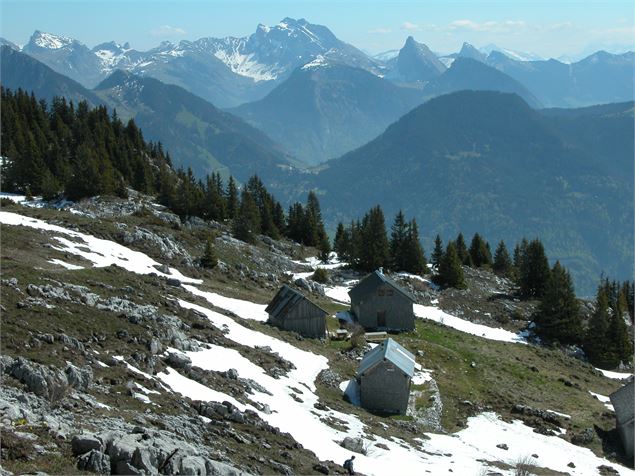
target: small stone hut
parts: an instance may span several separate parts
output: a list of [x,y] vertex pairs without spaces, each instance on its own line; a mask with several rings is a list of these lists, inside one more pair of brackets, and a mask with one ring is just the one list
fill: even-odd
[[321,338],[325,336],[326,330],[326,324],[325,317],[329,314],[298,291],[284,284],[266,308],[265,310],[269,315],[268,323],[284,330],[294,331],[303,336],[313,338]]
[[630,382],[625,385],[610,395],[609,397],[614,408],[616,416],[616,422],[617,428],[622,440],[626,455],[632,459],[634,455],[634,447],[635,443],[634,436],[634,419],[635,391],[634,393],[635,384],[632,376]]
[[409,331],[414,329],[414,319],[413,304],[415,300],[411,294],[400,287],[391,279],[384,274],[382,268],[368,275],[348,292],[351,299],[351,311],[354,315],[358,323],[366,329],[377,330]]
[[365,355],[362,360],[357,371],[357,380],[359,387],[361,406],[367,410],[385,413],[405,414],[407,409],[411,383],[415,368],[415,356],[389,337]]

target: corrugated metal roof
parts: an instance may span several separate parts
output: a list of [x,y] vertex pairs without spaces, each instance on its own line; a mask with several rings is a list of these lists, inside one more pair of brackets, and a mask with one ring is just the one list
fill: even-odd
[[415,300],[414,296],[407,291],[398,286],[397,283],[383,273],[377,270],[368,275],[363,279],[354,287],[348,293],[352,300],[357,300],[367,294],[373,293],[378,286],[385,283],[389,285],[402,295],[414,302]]
[[299,292],[285,284],[280,289],[266,308],[264,311],[271,315],[275,318],[279,318],[285,314],[301,300],[305,300],[325,314],[329,313],[323,309]]
[[635,384],[632,379],[630,382],[613,393],[609,397],[615,410],[616,416],[619,424],[623,424],[633,420],[635,411],[633,405],[635,393]]
[[391,362],[411,378],[414,374],[415,366],[415,356],[402,346],[392,339],[388,338],[365,355],[360,364],[357,371],[358,377],[385,359]]

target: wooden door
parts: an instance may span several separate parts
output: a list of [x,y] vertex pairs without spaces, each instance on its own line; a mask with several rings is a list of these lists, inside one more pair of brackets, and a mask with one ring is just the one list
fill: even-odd
[[377,327],[386,327],[386,317],[387,313],[386,310],[382,310],[377,312]]

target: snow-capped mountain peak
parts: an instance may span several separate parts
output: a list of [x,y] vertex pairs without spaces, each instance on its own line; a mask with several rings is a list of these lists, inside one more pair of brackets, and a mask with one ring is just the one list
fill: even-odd
[[34,46],[41,48],[48,49],[60,49],[73,44],[76,40],[66,37],[43,32],[36,30],[32,36],[29,43]]

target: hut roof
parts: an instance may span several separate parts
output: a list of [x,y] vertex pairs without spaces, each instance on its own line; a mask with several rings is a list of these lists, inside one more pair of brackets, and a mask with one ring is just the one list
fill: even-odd
[[328,312],[323,309],[299,292],[285,284],[280,289],[266,308],[264,311],[276,318],[283,316],[300,301],[305,300],[326,315]]
[[367,371],[379,363],[384,360],[388,360],[410,377],[414,376],[415,364],[415,356],[391,338],[388,338],[374,348],[365,355],[360,364],[357,373],[360,376]]
[[380,270],[377,270],[368,275],[363,279],[354,287],[348,293],[351,299],[357,299],[369,293],[373,293],[376,287],[384,283],[389,285],[399,293],[408,299],[414,302],[415,298],[409,293],[396,284],[392,279],[387,276]]
[[610,395],[609,397],[614,407],[618,423],[623,424],[634,419],[634,408],[633,404],[635,393],[634,394],[635,383],[631,377],[631,381]]

